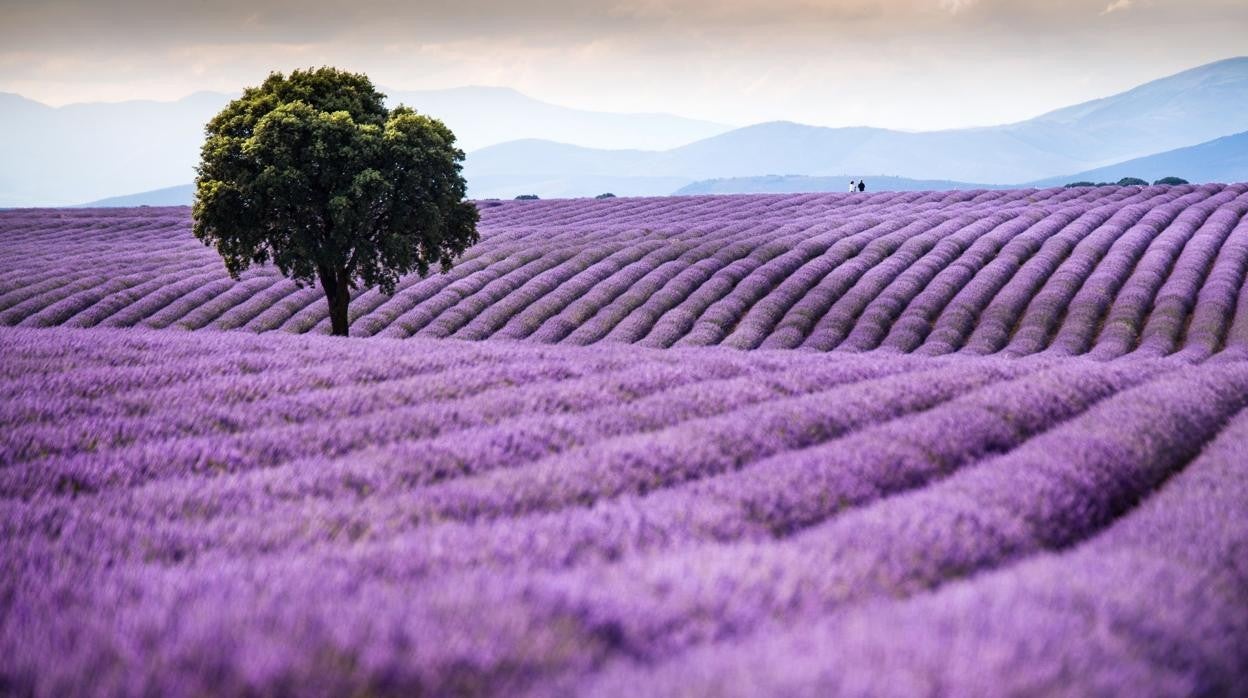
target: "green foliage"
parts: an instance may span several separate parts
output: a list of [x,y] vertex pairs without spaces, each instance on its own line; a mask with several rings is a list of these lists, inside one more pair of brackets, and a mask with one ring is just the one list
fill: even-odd
[[539,200],[539,196],[532,194],[523,194],[515,197],[515,200]]
[[1133,177],[1124,177],[1117,182],[1117,186],[1129,186],[1133,185],[1140,186],[1148,186],[1148,182],[1142,179]]
[[1153,184],[1156,185],[1179,185],[1190,184],[1187,180],[1178,177],[1170,176],[1156,180]]
[[596,196],[595,195],[595,199],[601,200],[605,199],[616,198],[615,194],[607,192],[609,193],[603,193]]
[[347,308],[351,290],[376,286],[389,295],[402,275],[415,271],[424,276],[434,265],[448,271],[453,260],[477,240],[477,207],[465,200],[466,184],[461,174],[464,153],[454,146],[455,136],[442,122],[401,106],[387,111],[381,95],[366,76],[328,68],[271,74],[261,86],[249,88],[208,123],[196,183],[193,230],[198,239],[217,248],[233,278],[251,265],[273,262],[281,272],[301,284],[320,281],[327,294],[335,334],[347,334]]
[[1088,181],[1080,181],[1066,184],[1064,188],[1087,187],[1094,187],[1098,184]]

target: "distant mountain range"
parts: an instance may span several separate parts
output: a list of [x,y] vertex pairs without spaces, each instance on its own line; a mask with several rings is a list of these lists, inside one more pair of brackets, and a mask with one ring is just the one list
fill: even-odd
[[[1022,186],[1045,188],[1083,181],[1113,183],[1125,177],[1137,177],[1151,182],[1169,176],[1177,176],[1193,182],[1248,182],[1248,131],[1198,144],[1091,170],[1014,185],[972,183],[950,180],[925,180],[883,175],[860,177],[856,175],[817,176],[799,175],[770,175],[707,179],[689,183],[678,178],[616,177],[600,176],[588,177],[572,187],[557,181],[562,188],[550,193],[550,183],[535,179],[527,182],[530,190],[546,192],[540,195],[549,198],[567,198],[609,192],[618,196],[767,193],[832,192],[844,191],[851,179],[865,179],[869,191],[900,191],[998,189]],[[104,199],[84,205],[102,207],[152,205],[188,205],[192,199],[194,187],[190,184],[141,193]],[[488,188],[492,184],[488,179],[475,184]]]
[[[1151,182],[1170,176],[1177,176],[1193,182],[1248,182],[1248,131],[1195,145],[1087,171],[1025,183],[1021,186],[1044,188],[1064,185],[1082,181],[1112,183],[1126,177],[1135,177]],[[829,192],[845,190],[853,176],[845,175],[830,177],[795,175],[768,175],[762,176],[702,180],[682,187],[675,194],[797,193],[802,192]],[[870,191],[898,191],[996,189],[1018,186],[972,183],[944,180],[923,180],[886,176],[864,177]]]
[[507,196],[541,184],[553,190],[588,195],[594,192],[575,183],[584,177],[615,176],[675,177],[693,181],[711,178],[753,177],[769,173],[839,177],[846,172],[867,176],[882,173],[908,178],[963,182],[1022,183],[1084,171],[1241,132],[1248,126],[1248,58],[1235,58],[1213,63],[1149,83],[1117,95],[1051,112],[1019,123],[993,127],[914,133],[872,128],[827,128],[784,122],[757,124],[666,151],[588,149],[550,141],[526,140],[496,145],[471,153],[465,169],[474,196]]
[[[609,191],[618,195],[663,195],[708,179],[756,179],[768,173],[830,179],[825,186],[838,191],[848,178],[891,176],[899,187],[909,180],[925,180],[955,187],[970,181],[1001,185],[1064,182],[1118,172],[1150,179],[1146,165],[1194,181],[1248,179],[1234,154],[1242,141],[1219,139],[1248,130],[1248,56],[1220,61],[1151,82],[1124,93],[1050,112],[1026,121],[1001,126],[915,133],[865,127],[831,128],[784,122],[765,123],[719,132],[727,126],[666,115],[601,113],[557,107],[499,87],[393,93],[392,97],[444,118],[466,145],[510,139],[470,151],[464,168],[472,197],[510,198],[522,193],[554,197],[590,196]],[[229,97],[203,92],[173,103],[138,102],[71,106],[55,109],[12,95],[0,95],[0,206],[78,203],[121,192],[159,189],[190,180],[203,124]],[[1205,149],[1184,155],[1171,152],[1203,144]],[[792,181],[748,186],[798,186]]]
[[[174,102],[137,101],[67,105],[56,109],[14,94],[0,93],[0,207],[74,204],[122,192],[148,190],[182,183],[193,177],[205,124],[232,96],[204,91]],[[561,138],[582,146],[652,148],[670,148],[728,131],[732,126],[662,114],[621,114],[575,109],[542,102],[507,88],[469,87],[455,89],[387,92],[391,104],[402,102],[446,121],[456,133],[460,147],[468,150],[525,137]]]
[[[767,175],[763,176],[727,178],[703,180],[689,184],[673,192],[678,195],[717,194],[833,192],[847,191],[849,181],[857,178],[847,175],[831,176],[781,175]],[[938,191],[1010,188],[1010,185],[979,184],[944,180],[921,180],[889,176],[863,178],[868,192],[885,191]]]
[[729,125],[658,113],[615,113],[574,109],[537,100],[512,89],[497,87],[464,87],[439,90],[409,91],[385,91],[391,104],[401,102],[443,120],[455,132],[461,148],[470,151],[491,145],[523,138],[549,139],[586,147],[611,148],[669,149],[732,130]]
[[1037,186],[1049,186],[1080,181],[1103,182],[1114,182],[1124,177],[1136,177],[1152,181],[1169,176],[1178,176],[1190,181],[1209,182],[1248,182],[1248,131],[1188,147],[1176,149],[1062,177],[1045,179],[1032,183]]
[[185,184],[148,191],[106,198],[78,205],[85,208],[104,207],[172,206],[191,205],[195,189],[195,184]]
[[115,103],[76,104],[55,108],[12,94],[0,93],[0,207],[43,205],[68,205],[121,192],[146,190],[185,182],[194,177],[204,123],[222,108],[228,97],[214,93],[197,93],[176,102],[135,101]]

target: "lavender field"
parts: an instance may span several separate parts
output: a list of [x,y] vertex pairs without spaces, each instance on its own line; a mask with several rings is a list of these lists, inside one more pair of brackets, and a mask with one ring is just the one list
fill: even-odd
[[449,274],[405,279],[393,297],[364,291],[352,302],[352,339],[330,337],[324,296],[261,268],[230,281],[215,253],[191,237],[187,209],[0,211],[0,693],[46,695],[1238,695],[1248,687],[1248,184],[1031,190],[482,202],[481,240]]

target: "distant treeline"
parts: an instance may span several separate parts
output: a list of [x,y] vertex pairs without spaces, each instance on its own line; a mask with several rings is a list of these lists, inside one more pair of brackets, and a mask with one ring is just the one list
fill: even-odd
[[[1070,183],[1063,185],[1068,188],[1076,187],[1097,186],[1127,186],[1131,185],[1146,186],[1150,184],[1145,180],[1133,177],[1126,177],[1121,179],[1117,183],[1103,182],[1096,183],[1089,181],[1082,181]],[[1153,182],[1153,185],[1175,185],[1190,184],[1187,180],[1177,177],[1170,176],[1159,179]]]
[[[515,200],[539,200],[540,196],[533,194],[523,194],[515,197]],[[600,200],[605,199],[616,198],[615,194],[609,192],[603,193],[596,196],[593,198]]]

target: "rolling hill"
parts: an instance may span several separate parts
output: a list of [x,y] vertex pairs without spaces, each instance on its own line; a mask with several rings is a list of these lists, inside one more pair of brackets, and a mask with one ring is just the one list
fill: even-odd
[[155,190],[106,198],[81,204],[77,207],[90,208],[134,207],[143,206],[189,206],[194,198],[195,184],[185,184]]
[[[368,336],[523,340],[550,343],[637,343],[649,346],[703,346],[911,351],[1027,354],[1049,352],[1114,356],[1128,352],[1216,351],[1221,344],[1162,315],[1150,325],[1133,303],[1160,292],[1155,284],[1170,283],[1194,293],[1222,243],[1248,210],[1248,184],[1214,185],[642,198],[480,202],[483,238],[449,274],[403,278],[392,297],[368,290],[351,304],[352,334]],[[300,289],[269,267],[251,269],[238,284],[227,276],[216,253],[191,237],[186,208],[8,211],[0,215],[0,325],[212,329],[325,333],[328,321],[323,292],[316,286]],[[1031,296],[1064,263],[1076,274],[1138,268],[1118,306],[1108,291],[1074,299],[1062,295],[1078,289],[1062,274],[1049,302],[1029,306]],[[1179,261],[1197,275],[1186,281],[1136,265],[1147,244],[1184,246],[1188,240],[1205,240]],[[1222,262],[1242,276],[1233,248]],[[1084,313],[1110,318],[1104,325],[1087,325]],[[61,247],[79,254],[48,254]]]
[[1058,110],[1003,128],[1019,139],[1080,158],[1084,152],[1092,153],[1101,165],[1196,144],[1248,130],[1248,57],[1239,57],[1212,63],[1144,84],[1127,92]]
[[[834,129],[784,122],[773,122],[746,127],[664,152],[589,149],[546,141],[528,140],[499,144],[470,153],[464,169],[474,196],[505,196],[529,182],[558,182],[562,189],[585,195],[592,193],[576,184],[583,177],[615,176],[683,178],[689,183],[702,179],[753,176],[765,173],[837,176],[847,172],[893,172],[909,178],[969,181],[1008,182],[1045,173],[1068,171],[1079,167],[1079,161],[1023,144],[1003,132],[955,132],[907,133],[868,128]],[[477,188],[471,183],[487,179],[495,184],[489,188]]]
[[[1083,173],[1168,150],[1194,146],[1214,139],[1200,155],[1176,164],[1188,164],[1181,175],[1192,181],[1236,180],[1234,161],[1215,166],[1213,151],[1239,143],[1215,140],[1244,131],[1248,102],[1248,57],[1213,63],[1149,83],[1121,94],[1052,112],[1017,124],[983,128],[913,133],[871,128],[828,128],[785,122],[760,123],[663,150],[597,148],[540,138],[510,140],[471,151],[464,168],[473,198],[511,198],[522,193],[550,197],[592,196],[606,191],[631,196],[665,195],[702,180],[759,177],[768,173],[846,179],[886,172],[895,177],[948,183],[979,182],[995,186],[1023,182],[1063,183],[1081,178]],[[174,145],[176,129],[157,118],[150,143],[136,125],[126,137],[110,137],[101,147],[115,162],[102,161],[91,137],[69,138],[71,153],[38,129],[61,118],[41,105],[11,97],[0,102],[0,127],[4,118],[18,125],[4,130],[17,157],[0,167],[0,206],[41,203],[31,191],[108,191],[41,202],[78,204],[109,194],[163,187],[188,180],[197,150]],[[455,90],[396,93],[397,97],[457,116],[465,142],[484,141],[520,132],[569,139],[653,142],[689,138],[724,127],[659,115],[616,115],[554,107],[501,88],[466,88]],[[144,122],[153,102],[113,107],[134,112],[119,121],[127,126]],[[181,107],[205,118],[217,104],[209,94]],[[164,191],[155,198],[123,198],[128,203],[172,203]],[[158,157],[162,165],[145,169],[144,161]],[[81,131],[69,123],[54,128]],[[520,117],[498,120],[499,112]]]
[[[1134,159],[1101,168],[1031,182],[1026,186],[1051,187],[1083,181],[1112,183],[1126,177],[1138,177],[1150,182],[1169,176],[1177,176],[1195,183],[1248,182],[1248,131],[1196,145]],[[675,194],[729,194],[762,193],[836,192],[844,190],[852,176],[822,177],[795,175],[781,176],[764,176],[703,180],[681,187]],[[865,178],[872,191],[905,191],[1009,188],[1009,185],[990,185],[938,180],[915,180],[897,177],[870,176]]]
[[327,336],[325,297],[262,266],[231,280],[217,254],[194,239],[186,207],[0,211],[0,693],[19,695],[689,696],[988,695],[1238,695],[1248,672],[1248,184],[1162,186],[479,202],[481,239],[445,274],[404,276],[392,296],[363,290],[352,301],[352,338]]
[[689,180],[757,176],[769,173],[816,176],[890,174],[907,178],[1003,184],[1031,181],[1081,171],[1242,132],[1248,110],[1248,58],[1236,58],[1209,64],[1149,83],[1117,95],[1059,110],[1019,123],[993,127],[914,133],[872,128],[829,128],[785,122],[752,125],[666,151],[606,150],[575,147],[562,143],[527,140],[500,144],[472,152],[464,169],[472,181],[489,179],[489,187],[473,188],[473,196],[513,196],[531,182],[543,182],[556,189],[588,196],[596,192],[576,186],[577,179],[588,176],[683,178]]
[[1077,181],[1114,182],[1125,177],[1136,177],[1152,181],[1168,176],[1177,176],[1191,181],[1210,182],[1237,182],[1248,181],[1248,131],[1197,145],[1173,150],[1056,178],[1050,178],[1031,183],[1032,186],[1054,186]]
[[[724,194],[843,192],[849,181],[861,175],[816,176],[796,175],[770,175],[707,179],[690,182],[680,177],[615,177],[604,175],[586,175],[570,181],[550,175],[546,178],[525,179],[523,193],[538,193],[545,198],[573,198],[587,196],[583,192],[610,192],[620,196]],[[1057,187],[1078,181],[1115,182],[1125,177],[1137,177],[1152,181],[1168,176],[1178,176],[1195,183],[1248,181],[1248,136],[1248,132],[1092,170],[1038,180],[1027,185],[1035,187]],[[939,180],[919,180],[893,176],[865,176],[870,191],[919,191],[1008,189],[1012,186]],[[193,194],[193,185],[175,187],[100,200],[82,205],[87,207],[164,206],[189,205]],[[479,176],[470,182],[474,190],[488,193],[513,191],[518,186],[514,178],[506,175]]]
[[[0,93],[0,207],[67,205],[181,185],[193,177],[203,138],[203,125],[231,99],[227,94],[204,92],[173,102],[140,101],[76,104],[53,108],[14,94]],[[447,90],[397,91],[389,95],[391,105],[400,101],[445,120],[458,136],[460,147],[471,150],[503,141],[532,137],[559,137],[586,146],[668,148],[729,130],[729,126],[662,114],[618,114],[569,108],[543,102],[504,88],[468,87]],[[165,199],[137,201],[160,204]]]
[[583,147],[661,149],[676,147],[728,131],[733,126],[660,113],[616,113],[570,108],[535,99],[510,88],[474,86],[439,90],[399,91],[385,90],[390,104],[403,103],[444,120],[455,132],[461,148],[470,151],[494,144],[525,138],[552,139]]
[[119,193],[141,191],[182,184],[193,178],[203,136],[202,127],[227,101],[225,94],[199,93],[175,102],[134,101],[114,103],[75,104],[54,108],[11,94],[0,94],[0,207],[48,205],[71,205]]
[[[701,180],[685,186],[673,193],[677,195],[830,192],[838,192],[847,190],[849,181],[859,179],[851,176],[821,177],[797,175],[767,175],[763,176]],[[939,191],[1005,189],[1010,187],[939,180],[917,180],[899,177],[873,176],[864,178],[870,192],[893,191]]]

